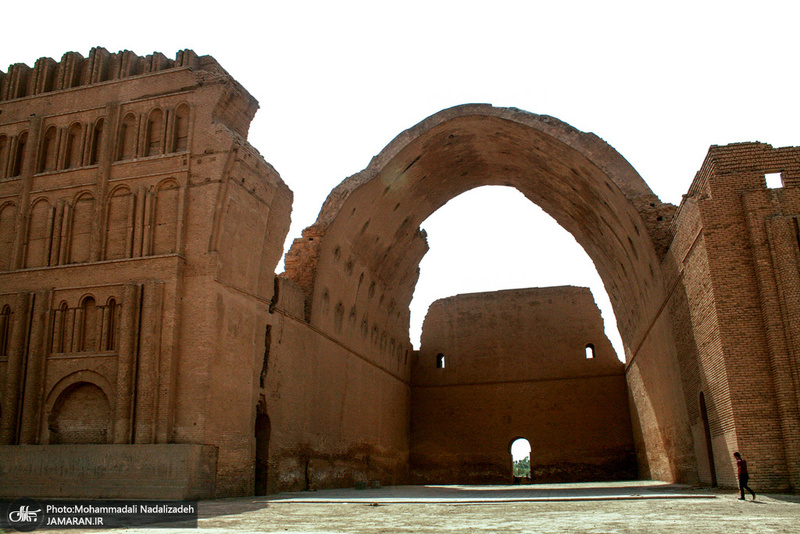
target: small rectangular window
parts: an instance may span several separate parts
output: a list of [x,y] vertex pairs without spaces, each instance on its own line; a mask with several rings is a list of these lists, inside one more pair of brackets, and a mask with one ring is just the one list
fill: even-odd
[[784,187],[781,178],[781,173],[769,173],[765,175],[765,179],[767,188],[772,189],[776,189]]

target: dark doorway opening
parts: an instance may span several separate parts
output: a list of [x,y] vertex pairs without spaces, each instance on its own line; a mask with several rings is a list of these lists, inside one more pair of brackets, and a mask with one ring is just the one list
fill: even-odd
[[699,400],[701,416],[703,424],[706,446],[710,472],[712,488],[717,486],[717,480],[714,459],[712,440],[709,421],[705,399],[703,392],[700,392]]
[[256,447],[255,462],[255,495],[266,495],[268,491],[268,474],[269,444],[271,428],[269,417],[264,413],[258,413],[256,417],[255,428]]

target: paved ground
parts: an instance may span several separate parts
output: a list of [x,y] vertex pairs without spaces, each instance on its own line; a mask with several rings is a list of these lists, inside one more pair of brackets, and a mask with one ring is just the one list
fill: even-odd
[[[715,490],[637,481],[626,483],[610,483],[513,486],[404,486],[362,490],[331,490],[201,502],[199,528],[205,532],[328,533],[529,533],[692,533],[800,533],[800,495],[758,495],[757,500],[737,501],[738,494],[730,490]],[[158,529],[158,533],[176,532],[189,533],[184,529]]]

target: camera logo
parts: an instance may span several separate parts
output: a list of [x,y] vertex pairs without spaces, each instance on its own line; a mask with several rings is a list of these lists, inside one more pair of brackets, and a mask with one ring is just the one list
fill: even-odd
[[44,514],[42,506],[36,500],[25,498],[14,500],[8,507],[7,515],[8,525],[12,528],[18,531],[25,532],[33,531],[42,525],[44,521]]

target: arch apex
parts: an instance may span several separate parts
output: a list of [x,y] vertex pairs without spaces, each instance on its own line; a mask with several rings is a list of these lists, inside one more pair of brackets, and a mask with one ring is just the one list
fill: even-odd
[[[669,227],[676,207],[661,202],[636,171],[614,148],[593,133],[585,133],[554,117],[486,104],[466,104],[444,109],[397,135],[362,171],[345,179],[329,194],[315,223],[304,230],[285,257],[286,277],[298,284],[305,292],[307,320],[322,322],[325,308],[320,296],[349,278],[355,264],[404,306],[410,300],[418,275],[419,262],[428,249],[420,224],[449,200],[473,188],[485,185],[513,186],[570,232],[591,258],[607,288],[619,297],[614,307],[622,336],[632,347],[642,335],[634,326],[646,303],[659,301],[645,296],[662,291],[662,283],[652,266],[659,264],[669,244]],[[341,275],[339,263],[347,267]]]
[[[671,221],[676,206],[661,202],[630,163],[610,145],[595,133],[582,131],[553,116],[535,113],[512,107],[498,107],[485,103],[469,103],[458,105],[439,111],[397,135],[380,153],[373,157],[365,169],[348,177],[332,190],[326,199],[313,226],[323,231],[329,225],[351,193],[386,169],[401,152],[409,150],[409,146],[435,132],[470,121],[499,121],[513,124],[525,129],[530,129],[563,144],[565,148],[577,151],[606,174],[645,218],[648,228],[656,243],[664,240],[658,227],[666,228],[666,224],[655,224],[657,217],[664,219],[666,213]],[[658,215],[648,216],[657,211]]]

